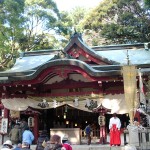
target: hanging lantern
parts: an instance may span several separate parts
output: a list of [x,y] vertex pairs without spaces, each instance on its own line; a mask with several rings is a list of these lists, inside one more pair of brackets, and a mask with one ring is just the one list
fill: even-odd
[[66,114],[65,112],[63,117],[64,117],[65,120],[66,118]]
[[67,126],[69,123],[69,121],[66,121]]

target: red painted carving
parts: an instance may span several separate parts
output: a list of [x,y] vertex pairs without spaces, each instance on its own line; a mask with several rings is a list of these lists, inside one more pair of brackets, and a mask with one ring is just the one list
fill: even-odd
[[68,52],[68,54],[74,57],[74,58],[78,58],[79,56],[80,55],[81,55],[86,58],[89,62],[92,61],[96,63],[96,64],[100,64],[107,65],[110,63],[107,63],[103,60],[99,59],[101,58],[97,58],[92,55],[86,51],[86,52],[78,46],[76,44],[74,48],[73,46]]

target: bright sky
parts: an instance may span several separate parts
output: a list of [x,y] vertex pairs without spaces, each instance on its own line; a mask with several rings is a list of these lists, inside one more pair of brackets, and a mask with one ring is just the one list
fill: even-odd
[[54,0],[56,3],[59,10],[61,11],[66,10],[64,11],[69,11],[74,8],[78,6],[86,8],[92,8],[96,6],[100,3],[101,0]]

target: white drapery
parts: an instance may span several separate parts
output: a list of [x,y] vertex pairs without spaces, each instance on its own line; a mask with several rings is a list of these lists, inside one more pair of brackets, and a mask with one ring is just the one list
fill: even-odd
[[[96,99],[91,99],[95,102],[96,100],[99,107],[101,104],[105,107],[109,109],[111,109],[111,113],[117,112],[115,113],[121,114],[128,113],[128,111],[125,99],[124,98],[124,94],[119,94],[113,95],[109,94],[111,95],[107,95],[102,98]],[[53,102],[48,102],[49,106],[46,108],[40,108],[42,107],[38,106],[39,102],[42,102],[42,99],[41,101],[37,101],[33,99],[29,98],[25,99],[26,98],[14,98],[12,99],[2,99],[2,104],[3,102],[4,107],[10,110],[19,111],[23,111],[30,107],[37,109],[49,109],[54,108],[54,106]],[[66,104],[75,108],[85,111],[91,112],[93,110],[90,110],[86,107],[85,106],[87,101],[86,99],[81,101],[79,98],[78,103],[78,105],[75,104],[75,101],[69,101],[57,102],[57,107],[59,107]]]

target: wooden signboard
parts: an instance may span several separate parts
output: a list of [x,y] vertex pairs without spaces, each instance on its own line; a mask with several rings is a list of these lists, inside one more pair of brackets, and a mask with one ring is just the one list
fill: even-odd
[[2,118],[1,125],[1,133],[3,134],[7,134],[8,130],[7,131],[8,127],[8,118]]

